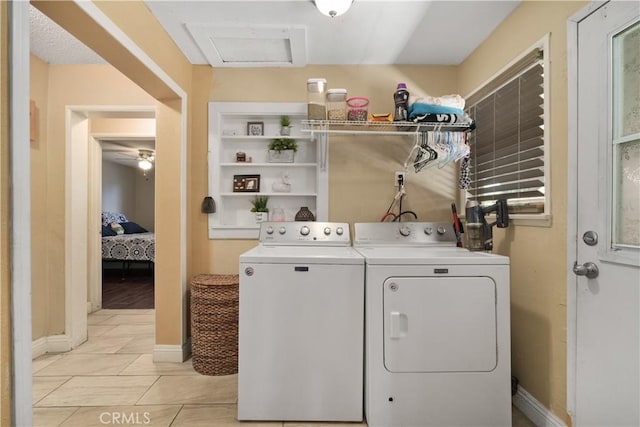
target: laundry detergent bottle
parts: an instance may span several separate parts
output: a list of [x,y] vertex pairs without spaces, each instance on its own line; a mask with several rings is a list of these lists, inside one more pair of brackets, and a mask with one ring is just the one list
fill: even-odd
[[394,112],[394,121],[408,121],[408,107],[409,93],[405,83],[398,83],[397,88],[394,94],[395,109]]

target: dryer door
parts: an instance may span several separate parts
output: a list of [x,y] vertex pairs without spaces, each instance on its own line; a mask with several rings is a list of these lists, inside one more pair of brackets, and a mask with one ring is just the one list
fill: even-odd
[[384,340],[384,361],[386,369],[392,372],[490,372],[497,366],[496,307],[496,284],[490,277],[390,277],[383,284]]

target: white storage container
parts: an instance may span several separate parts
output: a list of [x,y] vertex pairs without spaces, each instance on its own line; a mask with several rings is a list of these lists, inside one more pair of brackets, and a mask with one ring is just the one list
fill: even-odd
[[313,78],[307,80],[307,89],[308,111],[308,120],[326,120],[326,79],[322,78]]
[[345,121],[347,118],[347,106],[346,102],[347,96],[347,89],[329,89],[327,92],[326,102],[327,114],[327,120]]

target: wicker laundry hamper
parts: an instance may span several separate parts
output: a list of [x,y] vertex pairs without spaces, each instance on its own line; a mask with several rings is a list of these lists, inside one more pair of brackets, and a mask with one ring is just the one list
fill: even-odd
[[192,360],[194,369],[202,375],[227,375],[237,373],[238,369],[238,323],[239,275],[230,275],[201,274],[194,277],[191,283],[191,317],[192,339]]

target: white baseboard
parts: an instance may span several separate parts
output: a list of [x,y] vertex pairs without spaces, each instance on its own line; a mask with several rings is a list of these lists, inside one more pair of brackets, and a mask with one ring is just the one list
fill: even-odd
[[32,342],[32,360],[47,353],[61,353],[71,351],[71,341],[69,337],[65,335],[52,335],[54,336],[42,337]]
[[519,385],[516,395],[512,399],[513,404],[534,424],[538,427],[567,427],[566,424],[524,389]]
[[47,350],[47,338],[49,337],[42,337],[32,342],[32,359],[34,359],[43,355],[46,354]]
[[191,355],[191,343],[189,338],[186,343],[179,345],[155,345],[153,351],[153,362],[167,362],[182,363]]

